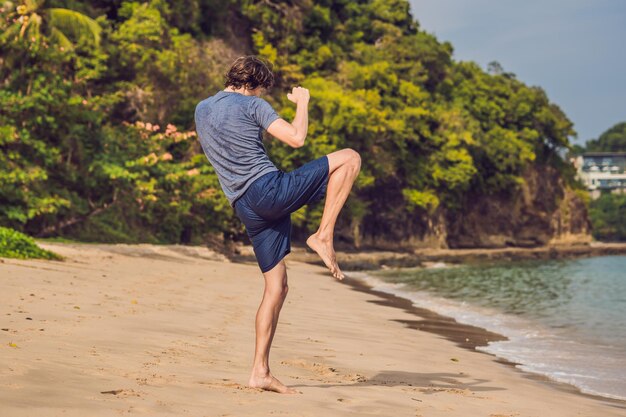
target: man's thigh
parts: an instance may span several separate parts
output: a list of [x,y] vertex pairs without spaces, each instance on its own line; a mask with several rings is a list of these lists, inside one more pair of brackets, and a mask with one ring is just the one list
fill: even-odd
[[282,217],[290,214],[307,204],[311,204],[320,201],[324,196],[326,192],[329,176],[329,164],[327,156],[323,156],[307,163],[296,169],[286,173],[280,177],[274,187],[268,191],[270,195],[262,200],[256,209],[261,216],[269,219]]

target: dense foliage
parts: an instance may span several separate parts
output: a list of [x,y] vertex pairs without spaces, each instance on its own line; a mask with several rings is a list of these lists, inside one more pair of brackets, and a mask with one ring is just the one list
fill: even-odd
[[[593,227],[593,235],[595,239],[610,241],[626,241],[626,224],[623,219],[626,219],[626,196],[618,194],[604,193],[599,198],[590,202],[590,209],[589,214]],[[597,139],[587,141],[584,147],[580,147],[577,153],[581,154],[585,152],[626,152],[626,122],[621,122],[613,126],[600,135]]]
[[40,248],[32,238],[28,236],[9,228],[0,227],[0,257],[24,259],[37,258],[58,260],[62,259],[60,256],[50,251]]
[[[278,83],[267,98],[288,121],[295,113],[285,94],[297,83],[311,90],[310,128],[306,146],[295,150],[273,140],[267,144],[271,159],[282,169],[290,170],[311,159],[348,146],[362,153],[363,169],[342,219],[346,236],[358,244],[361,228],[371,218],[397,218],[399,213],[427,220],[433,213],[463,211],[470,195],[515,192],[523,181],[523,172],[531,163],[563,164],[558,152],[569,146],[568,137],[574,133],[571,122],[540,88],[527,86],[494,64],[487,73],[473,62],[454,62],[450,45],[419,29],[406,0],[327,0],[309,1],[201,0],[132,2],[33,1],[3,4],[0,13],[0,149],[0,223],[39,235],[55,234],[100,241],[200,242],[211,232],[231,237],[242,236],[244,231],[220,189],[215,174],[202,153],[194,134],[193,111],[196,102],[220,90],[224,71],[238,54],[256,53],[274,62]],[[315,225],[322,211],[321,206],[304,208],[293,216],[297,230],[306,231]]]
[[598,199],[590,201],[590,216],[593,227],[593,237],[599,240],[614,241],[626,241],[626,222],[623,221],[626,219],[626,195],[622,194],[603,193]]
[[596,139],[588,141],[585,145],[585,150],[591,152],[626,152],[626,122],[621,122],[608,129]]

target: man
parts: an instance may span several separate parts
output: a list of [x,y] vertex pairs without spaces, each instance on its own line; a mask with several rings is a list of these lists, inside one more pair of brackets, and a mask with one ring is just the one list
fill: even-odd
[[354,181],[360,170],[361,161],[358,153],[351,149],[343,149],[309,162],[290,172],[282,172],[270,160],[262,143],[262,129],[293,148],[303,147],[307,135],[309,90],[296,86],[286,97],[296,105],[296,115],[291,123],[282,119],[260,95],[273,86],[274,78],[268,64],[254,56],[244,56],[235,60],[226,76],[225,89],[197,104],[195,114],[196,128],[205,154],[215,170],[224,193],[238,216],[244,224],[265,280],[265,290],[256,318],[256,341],[255,356],[249,386],[282,393],[297,393],[294,389],[286,387],[269,372],[269,353],[281,309],[288,291],[286,267],[284,258],[290,251],[291,213],[303,206],[321,200],[326,195],[323,214],[319,229],[305,241],[321,258],[335,278],[341,280],[344,276],[337,263],[333,242],[334,228],[338,215],[348,196]]

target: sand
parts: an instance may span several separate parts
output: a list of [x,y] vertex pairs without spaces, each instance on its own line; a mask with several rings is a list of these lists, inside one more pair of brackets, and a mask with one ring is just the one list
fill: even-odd
[[271,371],[286,384],[299,390],[302,394],[282,395],[246,387],[254,350],[254,319],[263,289],[262,277],[255,263],[234,263],[205,249],[153,246],[46,244],[42,245],[67,257],[64,262],[0,259],[0,416],[102,416],[125,415],[168,416],[464,416],[502,417],[507,416],[626,416],[625,403],[588,397],[553,383],[542,382],[489,355],[460,347],[442,336],[408,327],[419,318],[408,310],[385,303],[379,296],[335,280],[321,267],[288,259],[289,293],[282,312],[270,359]]

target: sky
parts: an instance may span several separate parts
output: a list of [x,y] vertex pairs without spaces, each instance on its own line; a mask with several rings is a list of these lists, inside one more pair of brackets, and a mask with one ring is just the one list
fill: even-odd
[[552,102],[558,104],[573,123],[578,136],[571,141],[581,144],[598,136],[616,123],[626,120],[626,0],[409,0],[413,16],[425,31],[433,34],[441,41],[449,41],[454,47],[454,59],[465,61],[475,61],[484,69],[490,61],[498,61],[506,71],[516,74],[517,78],[527,84],[542,86]]

